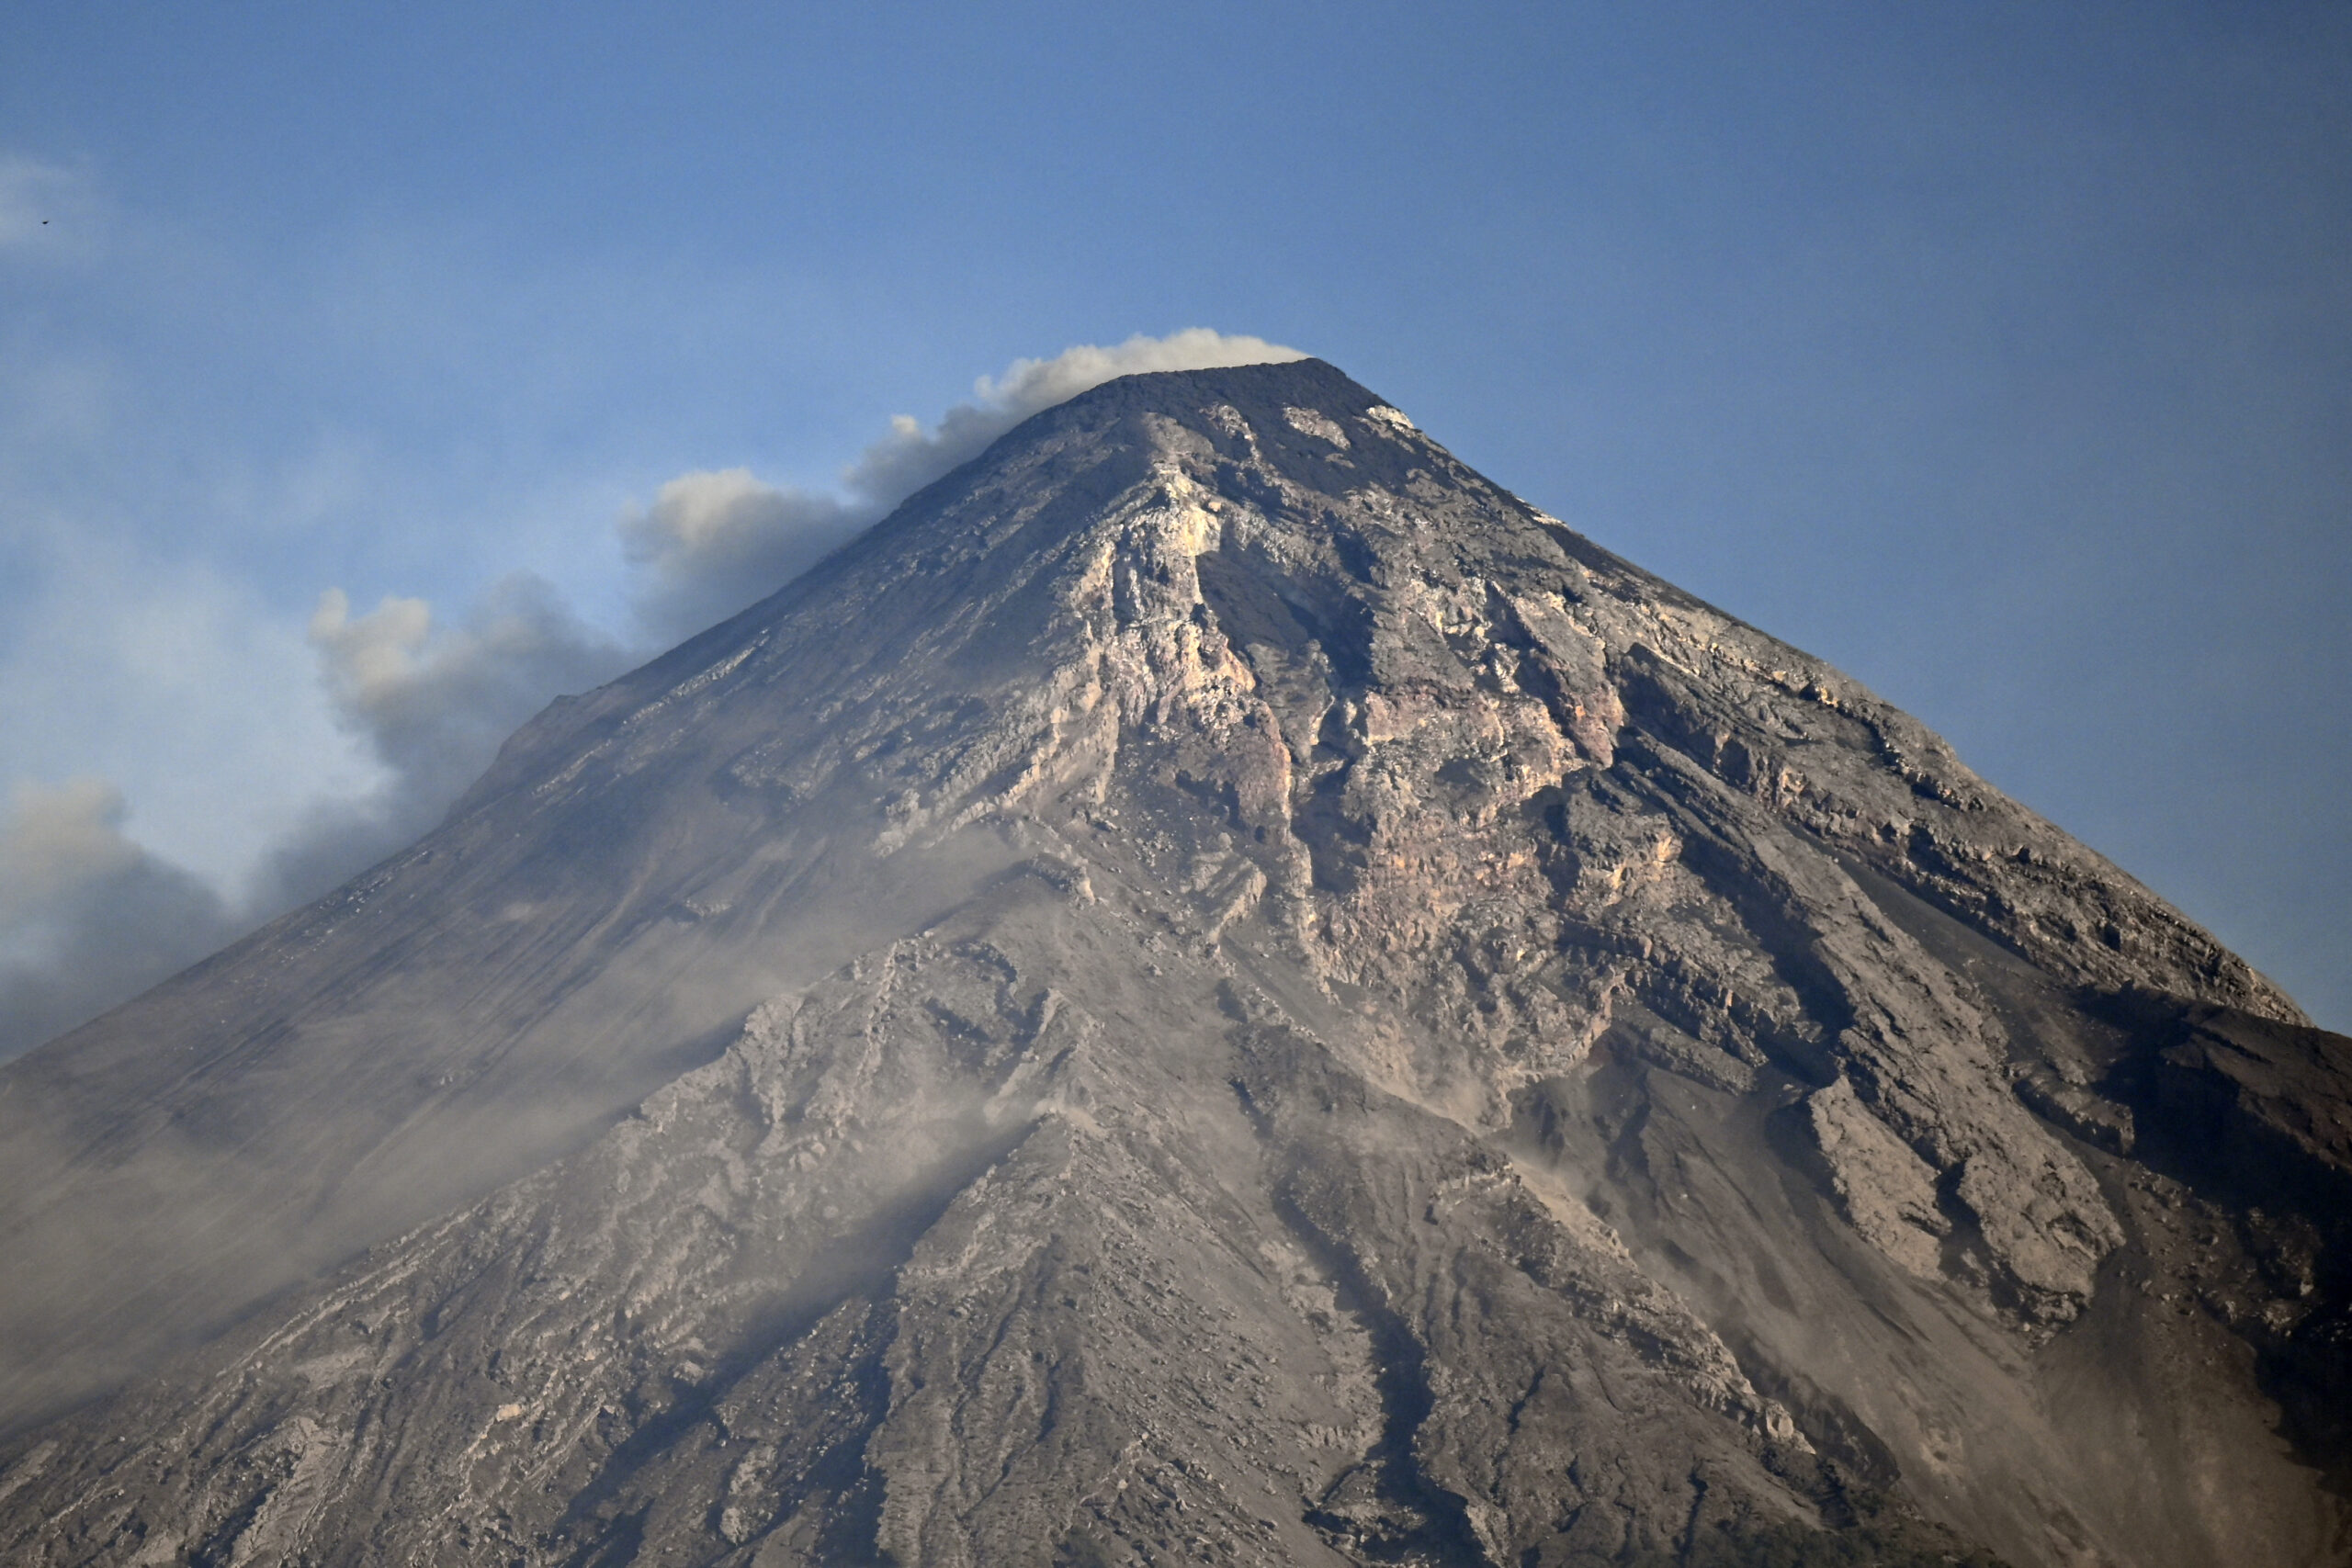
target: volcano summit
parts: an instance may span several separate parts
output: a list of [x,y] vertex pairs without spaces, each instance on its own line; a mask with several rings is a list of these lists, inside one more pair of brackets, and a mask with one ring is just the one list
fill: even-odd
[[435,833],[340,891],[0,1072],[0,1557],[25,1564],[1098,1564],[1157,1562],[2298,1564],[2347,1560],[2352,1042],[2312,1029],[2286,997],[2130,877],[1989,787],[1927,730],[1835,671],[1645,574],[1484,480],[1332,367],[1312,360],[1118,379],[1034,417],[768,601],[524,728]]

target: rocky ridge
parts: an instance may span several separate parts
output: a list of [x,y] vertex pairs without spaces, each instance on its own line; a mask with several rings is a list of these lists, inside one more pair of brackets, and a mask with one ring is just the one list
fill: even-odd
[[[0,1457],[0,1542],[25,1562],[1707,1562],[1748,1556],[2135,1563],[2343,1561],[2347,1047],[2149,891],[1974,777],[1933,735],[1833,671],[1651,578],[1487,483],[1332,367],[1313,362],[1120,380],[1037,417],[771,601],[526,728],[439,833],[356,886],[0,1077],[0,1113],[80,1130],[12,1192],[17,1237],[74,1220],[77,1168],[144,1190],[163,1133],[290,1171],[281,1210],[331,1216],[279,1277],[359,1227],[425,1223],[256,1308],[230,1276],[287,1233],[251,1222],[177,1277],[240,1325],[96,1405],[23,1432]],[[204,1071],[153,1083],[141,1121],[92,1111],[198,1003],[228,995]],[[463,1019],[346,1091],[345,1038],[384,1058],[388,997],[456,991]],[[286,1128],[347,1102],[377,1118],[344,1154]],[[433,1168],[520,1106],[537,1117],[501,1157]]]

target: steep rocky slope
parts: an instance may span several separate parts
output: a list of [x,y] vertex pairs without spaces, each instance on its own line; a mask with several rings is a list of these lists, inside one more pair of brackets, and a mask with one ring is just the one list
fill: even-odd
[[[1329,366],[1310,362],[1120,380],[1037,417],[768,603],[526,728],[439,833],[345,891],[0,1075],[0,1244],[40,1263],[0,1290],[18,1433],[0,1453],[0,1553],[28,1562],[1170,1562],[2284,1563],[2344,1562],[2352,1050],[2140,886],[1975,778],[1932,735],[1834,671],[1654,580],[1485,482]],[[58,1420],[39,1417],[191,1339],[158,1370]]]

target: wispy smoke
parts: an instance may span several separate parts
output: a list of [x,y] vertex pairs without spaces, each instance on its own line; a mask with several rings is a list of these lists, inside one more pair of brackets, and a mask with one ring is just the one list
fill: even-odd
[[99,779],[78,779],[54,788],[20,785],[0,827],[0,1060],[40,1043],[215,951],[242,929],[218,894],[195,877],[151,854],[121,833],[127,807],[119,792]]
[[457,625],[436,628],[431,608],[424,600],[388,597],[369,613],[355,616],[342,590],[327,590],[313,615],[309,631],[339,721],[365,739],[389,773],[384,784],[365,798],[318,807],[274,854],[260,902],[277,906],[316,896],[431,828],[489,762],[506,736],[558,694],[586,690],[623,671],[637,655],[575,616],[549,584],[526,574],[498,582]]
[[1001,378],[979,378],[973,400],[952,408],[931,431],[907,415],[894,417],[890,434],[868,448],[843,476],[852,491],[885,510],[981,452],[989,443],[1032,415],[1118,377],[1132,374],[1290,361],[1306,357],[1304,353],[1251,336],[1226,334],[1193,327],[1158,339],[1137,334],[1114,346],[1078,344],[1047,360],[1017,359]]
[[618,526],[626,556],[643,574],[634,599],[643,628],[667,643],[689,636],[772,592],[922,487],[971,458],[1024,419],[1102,383],[1128,374],[1296,360],[1305,354],[1259,338],[1193,327],[1159,339],[1139,334],[1114,346],[1078,344],[1049,359],[1017,359],[1001,378],[979,377],[971,400],[953,407],[932,428],[903,413],[842,474],[842,498],[764,484],[745,468],[690,472],[664,484],[650,507],[626,515]]
[[[555,696],[600,685],[653,649],[628,646],[583,622],[544,581],[519,575],[498,583],[453,624],[441,624],[423,599],[389,597],[359,615],[339,588],[322,595],[308,631],[335,716],[383,764],[383,783],[366,796],[313,805],[271,851],[242,908],[232,908],[198,878],[148,852],[122,834],[124,801],[99,780],[20,794],[0,844],[0,1059],[53,1035],[213,951],[244,928],[326,891],[431,829],[492,760],[503,739]],[[838,497],[767,485],[742,468],[684,473],[617,524],[639,629],[664,647],[758,601],[1034,413],[1125,374],[1293,360],[1305,355],[1259,338],[1193,329],[1015,362],[928,428],[903,414],[842,474]],[[75,175],[17,158],[0,161],[0,245],[11,243],[48,208],[66,210],[81,198]]]
[[618,525],[627,559],[642,573],[634,604],[643,627],[662,643],[676,641],[736,613],[793,578],[874,520],[871,509],[831,497],[765,485],[741,468],[690,472],[663,484],[650,507],[626,515]]

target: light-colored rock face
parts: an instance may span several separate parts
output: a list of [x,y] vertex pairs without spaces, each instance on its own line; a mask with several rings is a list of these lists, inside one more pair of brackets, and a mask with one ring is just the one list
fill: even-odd
[[1310,363],[1118,381],[1039,417],[771,602],[525,729],[441,832],[367,880],[0,1077],[16,1165],[0,1224],[31,1256],[139,1207],[51,1292],[10,1296],[20,1409],[109,1376],[93,1345],[155,1346],[172,1290],[217,1315],[350,1242],[423,1220],[110,1398],[0,1450],[0,1556],[13,1562],[1692,1562],[1829,1560],[2168,1564],[2335,1561],[2344,1511],[2274,1429],[2337,1461],[2345,1057],[2262,980],[2138,886],[1975,779],[1934,738],[1833,671],[1642,574],[1488,485],[1329,367]]

